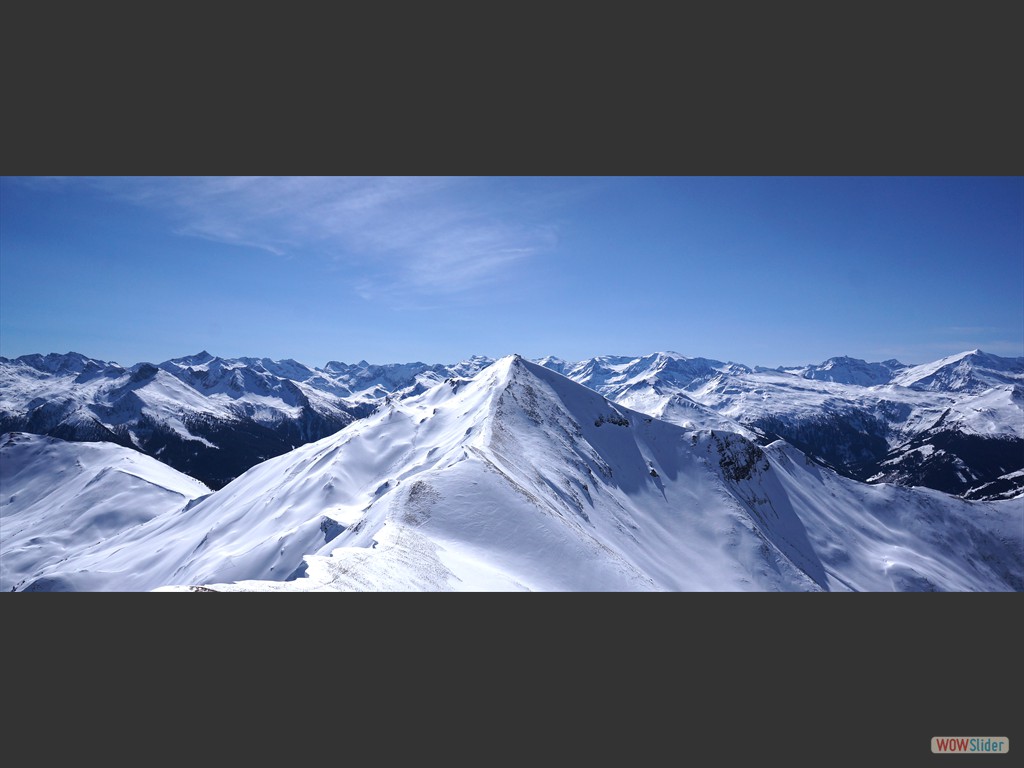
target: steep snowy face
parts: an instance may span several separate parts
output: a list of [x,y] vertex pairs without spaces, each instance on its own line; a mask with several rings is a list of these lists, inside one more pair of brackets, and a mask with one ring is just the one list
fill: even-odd
[[106,363],[102,361],[92,359],[78,353],[71,352],[66,354],[59,354],[53,353],[45,355],[36,354],[23,356],[14,361],[0,357],[0,363],[9,365],[13,363],[18,363],[26,367],[31,368],[40,373],[56,375],[71,375],[87,378],[92,374],[112,367],[119,370],[123,370],[115,363]]
[[[134,583],[145,590],[166,584],[205,584],[220,590],[239,580],[244,588],[274,588],[266,582],[302,574],[286,588],[391,589],[654,589],[663,588],[738,589],[747,584],[744,567],[717,555],[725,545],[715,541],[721,524],[737,532],[729,544],[752,558],[762,542],[737,504],[717,502],[707,511],[699,494],[676,479],[678,454],[687,451],[679,429],[612,405],[598,394],[562,378],[545,382],[544,369],[510,356],[470,379],[450,379],[421,396],[392,404],[334,436],[258,466],[189,512],[188,522],[173,520],[173,533],[158,524],[120,538],[71,566],[92,569],[126,558],[132,560],[168,537],[180,542],[178,556]],[[673,496],[684,500],[694,519],[684,534],[671,523]],[[652,446],[631,436],[642,425],[654,435],[667,428],[664,446]],[[798,583],[810,584],[791,566],[783,566]],[[690,472],[704,473],[702,462],[691,462]]]
[[[268,399],[279,408],[291,409],[302,404],[302,392],[291,378],[282,377],[268,370],[263,361],[252,359],[229,361],[218,358],[211,358],[204,363],[183,365],[176,361],[163,362],[158,368],[202,395],[229,407],[237,403],[245,409],[246,405],[253,407],[262,399]],[[300,369],[297,363],[291,366],[271,364],[278,371],[291,373],[299,382],[309,378],[314,374],[308,369]],[[272,419],[269,410],[264,418]]]
[[[752,369],[728,362],[664,352],[640,356],[604,356],[578,362],[546,357],[535,368],[575,380],[623,407],[692,431],[733,432],[764,445],[779,437],[855,480],[929,486],[969,500],[1012,499],[1024,492],[1024,360],[971,351],[912,368],[891,359],[878,364],[848,357],[833,357],[819,365],[780,370]],[[138,449],[217,488],[261,462],[335,433],[357,419],[408,400],[411,404],[444,381],[474,379],[495,362],[476,355],[453,366],[414,364],[376,366],[362,360],[351,366],[334,361],[323,369],[312,369],[295,360],[273,360],[264,357],[220,358],[205,351],[156,365],[140,364],[128,369],[77,354],[0,358],[0,431],[24,431],[75,440],[109,441]]]
[[871,482],[888,482],[911,486],[922,485],[970,499],[1014,498],[1024,492],[1024,386],[1016,385],[987,389],[978,395],[964,395],[909,435],[907,439],[889,450],[885,456],[867,468],[874,474],[867,478]]
[[143,363],[127,368],[77,355],[32,355],[12,360],[0,358],[0,430],[20,430],[78,441],[107,441],[136,448],[218,489],[255,464],[331,434],[371,412],[385,399],[405,397],[420,393],[451,376],[471,376],[494,361],[476,356],[451,366],[417,363],[384,365],[329,363],[325,369],[311,368],[291,359],[276,361],[265,358],[224,359],[205,352],[166,361],[158,365]]
[[[178,512],[193,500],[209,494],[211,489],[147,456],[111,443],[72,443],[53,438],[21,433],[0,434],[0,591],[20,588],[32,575],[73,557],[80,551],[163,514]],[[99,585],[85,574],[36,582],[36,588],[67,589],[118,588],[116,577]]]
[[746,486],[751,510],[770,522],[774,514],[784,519],[791,511],[803,526],[812,549],[823,565],[833,589],[847,588],[864,591],[1024,591],[1024,516],[1020,500],[969,502],[926,488],[904,488],[887,484],[865,485],[822,468],[782,440],[764,448],[772,470]]
[[780,440],[765,448],[734,432],[685,429],[614,403],[552,371],[512,355],[467,378],[450,378],[418,396],[388,403],[377,412],[333,435],[261,464],[184,512],[165,514],[124,531],[34,575],[25,587],[72,583],[89,573],[89,588],[255,590],[661,590],[1022,589],[1020,512],[1013,502],[970,503],[937,493],[859,484],[826,470]]
[[858,359],[844,356],[831,358],[820,365],[814,365],[798,369],[779,369],[780,371],[793,373],[807,379],[827,381],[864,387],[877,386],[890,383],[894,377],[910,367],[896,360],[890,360],[879,363],[871,363]]
[[[1014,479],[1024,467],[1024,358],[1003,358],[974,350],[920,366],[837,357],[818,365],[770,370],[665,352],[636,357],[604,356],[574,363],[547,356],[537,363],[565,375],[622,405],[691,429],[729,429],[766,443],[779,436],[855,479],[929,486],[970,498],[997,498],[1024,486]],[[107,441],[137,448],[218,488],[256,463],[333,433],[386,402],[418,396],[449,377],[470,378],[494,361],[475,356],[454,365],[329,363],[321,370],[294,361],[263,358],[222,359],[205,352],[153,365],[146,363],[127,368],[77,355],[32,355],[14,360],[0,359],[0,430],[20,430],[72,440]],[[931,445],[937,458],[914,452]]]
[[1024,358],[1007,358],[985,353],[977,349],[941,359],[934,362],[908,368],[893,379],[892,384],[922,390],[977,394],[994,387],[1005,388],[1015,386],[1024,386]]
[[614,402],[686,428],[715,428],[736,431],[754,438],[755,433],[728,415],[716,412],[696,401],[689,393],[725,380],[731,376],[752,373],[746,366],[701,358],[687,358],[675,352],[660,352],[635,358],[609,356],[573,363],[550,357],[535,362],[541,366],[559,373],[598,392]]
[[329,362],[316,380],[317,386],[323,386],[323,382],[329,378],[331,386],[351,399],[376,405],[386,397],[401,397],[419,393],[445,379],[454,376],[472,376],[495,361],[478,355],[452,365],[435,364],[429,365],[421,362],[378,365],[368,363],[364,360],[352,365],[334,361]]
[[674,352],[660,352],[635,358],[620,356],[603,356],[571,364],[555,358],[545,358],[537,363],[565,375],[573,380],[614,399],[619,392],[627,390],[638,383],[655,379],[678,389],[690,389],[720,374],[750,372],[745,366],[700,358],[687,358]]
[[[442,406],[467,382],[452,380],[415,401],[412,406],[390,407],[334,435],[258,465],[184,515],[165,515],[119,534],[59,565],[59,573],[37,574],[44,584],[73,578],[78,573],[91,573],[94,585],[105,578],[118,589],[145,590],[173,584],[254,578],[287,580],[303,563],[303,559],[351,525],[350,517],[396,481],[393,473],[416,472],[420,454],[410,449],[420,439],[431,442],[421,452],[442,450],[445,440],[459,440],[463,420],[452,414],[421,424],[423,410]],[[482,419],[487,412],[478,405],[489,395],[485,381],[461,396],[460,405]],[[446,433],[444,424],[456,420]]]
[[276,365],[264,360],[245,362],[219,359],[204,351],[200,354],[168,361],[158,366],[143,362],[128,369],[75,355],[28,356],[14,360],[0,360],[0,429],[25,431],[79,441],[107,441],[140,450],[180,470],[194,475],[217,488],[261,460],[286,452],[298,444],[333,433],[367,410],[354,407],[337,396],[276,375],[271,369],[301,377],[312,372],[291,360]]
[[[620,423],[622,430],[588,431],[588,417],[601,404],[585,399],[561,377],[537,375],[556,394],[554,410],[542,416],[535,429],[514,429],[511,434],[536,436],[542,424],[582,425],[582,434],[570,441],[583,461],[603,461],[616,469],[612,476],[630,478],[615,485],[630,492],[614,500],[613,510],[630,509],[631,519],[664,525],[662,536],[682,533],[681,540],[699,539],[700,522],[707,522],[738,542],[751,525],[760,540],[756,557],[734,551],[700,567],[718,573],[742,562],[744,588],[767,589],[1022,589],[1024,514],[1015,503],[974,505],[937,494],[882,486],[868,488],[822,467],[782,440],[763,449],[745,436],[725,431],[687,431],[621,408],[601,425]],[[601,540],[610,547],[614,543],[659,584],[691,589],[701,581],[674,560],[668,573],[657,571],[659,541],[646,540],[633,552],[608,530]],[[652,480],[669,505],[657,516],[658,502],[643,495]],[[533,458],[556,442],[554,433],[541,443],[516,453]],[[952,542],[957,536],[967,542],[968,556]],[[670,550],[686,554],[686,546],[678,539]],[[549,463],[560,468],[570,463],[564,456]],[[786,574],[775,581],[766,576],[769,572]],[[689,552],[681,559],[693,563],[696,556]],[[552,477],[544,480],[551,488],[559,485]],[[690,515],[679,516],[679,508],[688,508]],[[569,417],[558,416],[558,403]],[[648,478],[637,467],[650,468]],[[595,520],[609,519],[595,511]],[[530,407],[526,414],[543,409]]]
[[[616,402],[687,427],[732,428],[764,443],[779,436],[852,478],[931,487],[968,498],[1004,498],[1024,489],[1024,415],[1021,376],[1024,360],[970,352],[925,366],[908,367],[894,360],[874,364],[851,358],[833,358],[820,365],[773,370],[687,359],[670,352],[631,360],[599,358],[567,366],[566,375],[595,389]],[[914,452],[927,444],[938,450],[933,460]]]

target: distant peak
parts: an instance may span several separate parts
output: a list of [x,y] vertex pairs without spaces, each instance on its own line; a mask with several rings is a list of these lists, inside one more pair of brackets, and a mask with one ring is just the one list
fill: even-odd
[[500,380],[507,380],[512,377],[519,375],[531,365],[520,354],[511,354],[500,358],[481,371],[481,375],[488,374]]
[[494,361],[487,369],[500,369],[509,368],[522,359],[518,354],[509,354]]
[[41,371],[56,374],[80,373],[88,369],[95,370],[107,366],[106,362],[88,357],[78,352],[71,351],[66,353],[50,353],[43,355],[36,353],[18,357],[15,361]]
[[979,349],[973,349],[950,355],[935,362],[948,364],[965,361],[974,358],[984,358],[988,356]]
[[174,359],[170,362],[188,365],[199,365],[207,363],[215,359],[208,351],[204,350],[196,354]]

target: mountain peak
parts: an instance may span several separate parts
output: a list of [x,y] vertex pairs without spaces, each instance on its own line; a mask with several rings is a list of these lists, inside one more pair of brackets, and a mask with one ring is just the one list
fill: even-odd
[[216,358],[204,349],[195,355],[191,355],[180,358],[173,359],[169,362],[184,366],[202,365],[210,362]]
[[827,359],[819,365],[812,365],[790,371],[807,379],[827,381],[836,383],[870,387],[889,384],[895,376],[907,367],[894,359],[881,363],[871,362],[848,356],[838,356]]
[[[19,364],[9,367],[34,415],[88,436],[120,428],[142,448],[191,456],[189,468],[235,449],[213,426],[222,419],[236,429],[243,414],[286,426],[277,441],[284,454],[260,448],[260,462],[238,473],[231,464],[210,473],[223,488],[193,504],[206,490],[172,474],[138,474],[136,455],[121,449],[91,468],[85,446],[59,452],[51,442],[32,452],[25,436],[2,437],[3,511],[55,515],[49,493],[60,484],[61,527],[42,528],[42,534],[72,532],[83,547],[59,553],[68,560],[27,563],[12,586],[31,588],[269,588],[383,589],[826,589],[1020,589],[1020,554],[982,527],[1000,515],[979,513],[976,504],[886,483],[873,487],[831,472],[824,462],[879,461],[888,444],[873,430],[923,422],[929,444],[905,442],[925,461],[951,448],[930,425],[957,386],[1004,380],[1024,383],[1024,358],[998,358],[977,350],[920,367],[916,375],[933,375],[938,397],[894,387],[871,391],[780,376],[754,375],[737,365],[661,352],[639,357],[606,356],[578,363],[564,376],[552,357],[533,361],[513,352],[497,360],[476,356],[455,366],[408,364],[350,367],[334,376],[323,370],[301,388],[291,382],[314,372],[291,360],[213,358],[205,349],[186,364],[134,365],[131,378],[104,372],[84,390],[72,389],[63,371],[53,391],[72,392],[78,401],[37,409],[40,376]],[[960,409],[981,424],[1019,418],[1014,388],[1003,388]],[[323,387],[366,394],[360,419],[317,424],[334,400]],[[795,370],[884,376],[893,365],[839,357]],[[100,544],[77,528],[111,510],[124,525]],[[1020,471],[1008,452],[998,482],[1011,486]],[[942,527],[947,519],[965,527],[964,537]],[[152,521],[156,508],[142,493],[152,493],[165,512]],[[99,503],[121,503],[132,492],[130,506],[101,508]],[[156,427],[161,443],[141,442]],[[801,450],[782,442],[798,436]]]
[[492,363],[481,371],[474,379],[481,375],[489,375],[494,380],[505,381],[521,372],[525,370],[525,361],[520,354],[511,354],[500,358]]
[[66,353],[49,353],[44,356],[40,354],[31,354],[18,357],[15,362],[23,364],[42,372],[54,374],[79,374],[92,370],[99,370],[109,365],[108,363],[90,358],[78,352],[71,351]]
[[978,393],[993,387],[1024,383],[1024,358],[1005,358],[975,349],[948,356],[933,362],[907,368],[892,381],[898,384],[916,389],[955,391]]

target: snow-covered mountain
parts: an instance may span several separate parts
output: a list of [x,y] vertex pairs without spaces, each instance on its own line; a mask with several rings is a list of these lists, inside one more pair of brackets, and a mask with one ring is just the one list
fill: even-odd
[[993,388],[1003,388],[1024,384],[1024,358],[1005,358],[985,353],[979,350],[973,350],[944,358],[931,363],[909,367],[894,377],[890,383],[919,390],[964,392],[977,394]]
[[24,431],[78,441],[108,441],[136,449],[218,488],[257,463],[333,433],[371,411],[388,395],[419,391],[450,376],[474,372],[492,361],[476,357],[455,366],[414,364],[378,366],[332,362],[323,370],[310,368],[293,360],[274,361],[264,358],[222,359],[205,352],[156,364],[142,363],[127,368],[74,353],[24,356],[13,360],[0,357],[0,431]]
[[616,403],[554,371],[511,355],[468,377],[452,377],[416,395],[391,399],[375,412],[332,435],[262,463],[185,510],[171,510],[116,533],[36,571],[19,588],[274,590],[1024,590],[1024,544],[1020,500],[966,501],[932,490],[859,483],[820,465],[781,439],[762,445],[737,432],[677,425]]
[[[101,543],[116,534],[164,514],[181,512],[189,503],[211,492],[204,484],[138,452],[108,442],[72,443],[53,438],[21,433],[7,433],[0,436],[0,591],[10,591],[34,574],[51,566],[57,568],[83,548]],[[119,589],[116,574],[106,574],[102,583],[93,585],[86,574],[76,579],[75,588]],[[51,590],[65,585],[57,581],[34,578],[34,588]]]
[[[1008,498],[1024,491],[1024,358],[1003,358],[976,350],[915,367],[892,360],[876,363],[840,356],[817,364],[770,369],[664,352],[636,357],[610,355],[574,362],[548,356],[536,362],[596,391],[619,404],[684,427],[734,431],[765,445],[779,436],[854,480],[930,487],[967,498]],[[317,369],[295,361],[260,358],[222,359],[204,352],[154,365],[143,363],[127,368],[75,354],[0,358],[0,430],[19,430],[74,440],[107,440],[142,451],[217,488],[262,461],[331,434],[388,402],[418,395],[445,379],[470,377],[494,361],[476,356],[455,365],[414,363],[378,365],[332,361]]]
[[620,403],[684,426],[700,423],[725,429],[724,418],[764,442],[779,436],[852,478],[930,487],[970,498],[1006,498],[1024,490],[1024,358],[1003,358],[974,350],[926,365],[908,366],[894,360],[873,364],[847,357],[833,358],[819,365],[774,369],[754,368],[668,352],[634,358],[602,357],[575,363],[557,360],[557,370]]
[[855,385],[865,387],[882,385],[892,382],[893,378],[909,367],[896,360],[889,360],[879,363],[870,363],[859,359],[844,356],[831,358],[820,365],[812,365],[791,369],[783,368],[775,369],[781,372],[790,373],[803,378]]

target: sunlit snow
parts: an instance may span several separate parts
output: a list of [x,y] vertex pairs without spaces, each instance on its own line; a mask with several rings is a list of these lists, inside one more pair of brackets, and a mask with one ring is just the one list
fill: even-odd
[[[61,562],[39,561],[18,587],[107,590],[406,591],[870,590],[1024,590],[1024,510],[1019,499],[970,503],[936,491],[859,483],[827,469],[781,439],[761,448],[744,429],[729,430],[716,412],[695,406],[689,423],[673,423],[614,402],[556,372],[511,355],[465,378],[450,378],[417,395],[394,400],[335,434],[258,465],[221,490],[184,509],[181,505],[71,548]],[[803,380],[812,394],[831,383]]]

